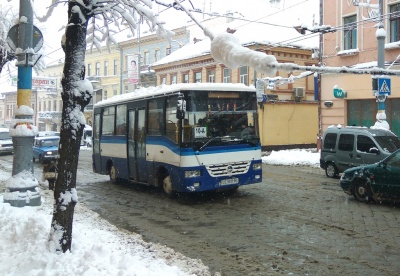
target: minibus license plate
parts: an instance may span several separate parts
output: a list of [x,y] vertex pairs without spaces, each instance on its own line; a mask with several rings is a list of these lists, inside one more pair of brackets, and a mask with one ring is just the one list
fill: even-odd
[[224,185],[236,184],[239,183],[239,179],[237,178],[229,178],[231,179],[227,179],[221,180],[220,184],[221,186]]

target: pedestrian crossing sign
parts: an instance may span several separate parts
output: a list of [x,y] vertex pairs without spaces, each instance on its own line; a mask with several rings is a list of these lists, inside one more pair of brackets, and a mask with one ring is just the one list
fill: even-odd
[[378,78],[378,93],[381,95],[385,95],[383,94],[390,95],[391,93],[391,79],[389,78]]

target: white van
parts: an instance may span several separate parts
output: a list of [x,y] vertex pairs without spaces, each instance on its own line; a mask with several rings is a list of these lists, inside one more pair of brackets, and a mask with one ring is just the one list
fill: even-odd
[[389,130],[373,128],[346,126],[348,127],[332,126],[327,128],[323,136],[320,163],[320,167],[324,169],[327,177],[337,177],[338,174],[349,168],[378,162],[391,154],[391,153],[400,148],[400,142],[397,136]]
[[7,128],[0,128],[0,154],[9,153],[13,153],[14,149],[13,146],[13,142],[11,137],[9,133],[9,129]]

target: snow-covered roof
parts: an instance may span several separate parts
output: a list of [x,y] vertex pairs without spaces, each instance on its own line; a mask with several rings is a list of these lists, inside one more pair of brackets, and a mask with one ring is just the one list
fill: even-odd
[[[319,39],[318,34],[302,35],[297,32],[294,28],[289,28],[281,26],[257,23],[252,23],[243,25],[243,21],[234,21],[234,22],[218,25],[220,26],[209,28],[214,34],[218,34],[222,32],[226,32],[227,28],[236,30],[233,35],[239,39],[240,43],[244,46],[255,44],[266,45],[270,45],[272,48],[277,47],[285,47],[305,49],[310,50],[319,48]],[[203,39],[197,43],[192,42],[175,51],[169,55],[153,64],[155,66],[185,60],[210,54],[210,39],[205,37],[196,39]]]
[[149,98],[160,95],[164,95],[170,93],[178,91],[189,90],[194,90],[198,91],[202,90],[219,91],[240,91],[255,92],[256,90],[254,86],[247,86],[241,83],[177,83],[179,84],[165,85],[161,85],[156,87],[142,88],[138,89],[133,92],[114,96],[108,99],[98,102],[95,107],[103,106],[116,103],[121,103],[126,102],[130,100],[141,98]]

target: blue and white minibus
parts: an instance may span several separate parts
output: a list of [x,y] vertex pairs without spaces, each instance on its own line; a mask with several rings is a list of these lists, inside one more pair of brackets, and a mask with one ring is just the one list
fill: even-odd
[[255,88],[239,84],[213,83],[200,83],[190,84],[186,83],[139,89],[131,93],[122,94],[97,103],[94,107],[93,142],[93,172],[110,175],[110,181],[126,180],[161,187],[169,197],[177,192],[194,192],[218,190],[234,190],[243,185],[258,183],[262,181],[261,145],[259,135],[256,92]]

